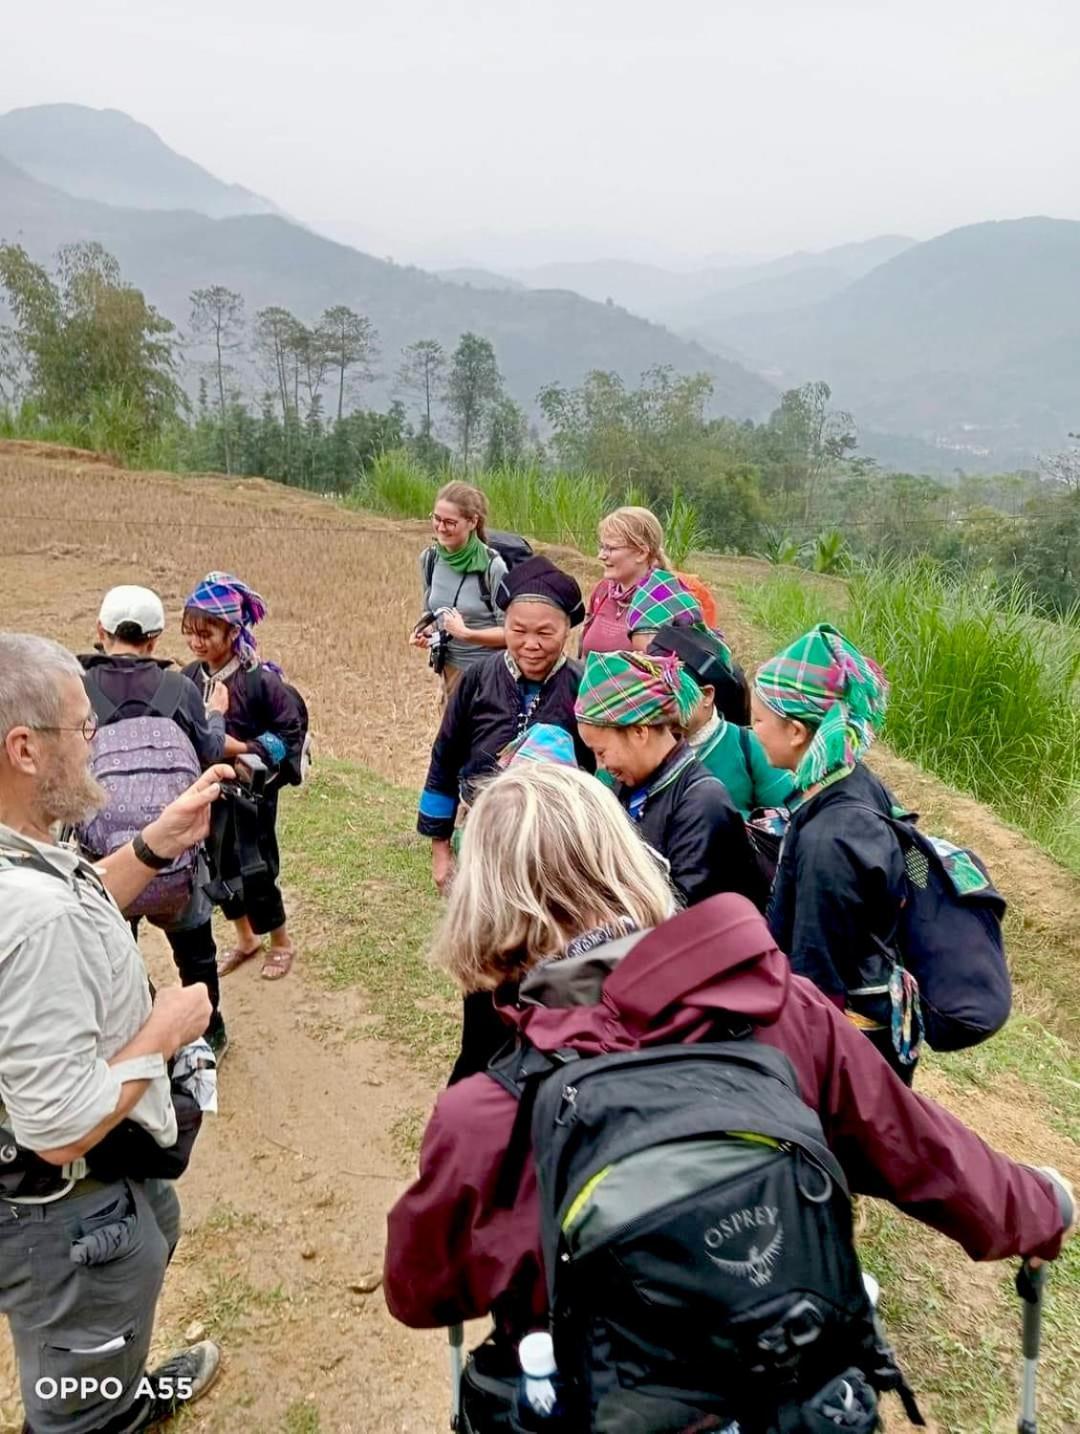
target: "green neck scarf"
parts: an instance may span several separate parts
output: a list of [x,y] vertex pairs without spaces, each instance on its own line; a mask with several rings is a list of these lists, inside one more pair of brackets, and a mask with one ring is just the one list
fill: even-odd
[[490,553],[474,529],[469,539],[460,549],[450,551],[437,541],[434,545],[439,558],[457,573],[464,575],[486,571],[490,563]]

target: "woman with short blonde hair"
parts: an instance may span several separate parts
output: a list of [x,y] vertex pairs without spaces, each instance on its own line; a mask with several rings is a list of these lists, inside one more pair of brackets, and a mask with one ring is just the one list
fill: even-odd
[[617,799],[588,773],[549,762],[510,767],[487,786],[472,808],[464,832],[460,866],[434,946],[434,955],[466,994],[492,991],[508,982],[516,983],[537,964],[563,956],[568,945],[587,931],[621,932],[655,926],[670,914],[674,902],[666,878],[644,844],[636,840]]
[[629,506],[617,509],[600,521],[598,530],[600,542],[610,549],[617,546],[632,549],[643,563],[648,563],[645,572],[657,567],[670,568],[671,564],[664,549],[664,535],[661,523],[648,508]]
[[631,506],[617,509],[603,518],[598,526],[599,554],[604,574],[590,596],[581,647],[582,657],[591,652],[611,652],[629,650],[633,644],[628,628],[628,618],[632,605],[644,587],[658,574],[674,589],[682,590],[683,584],[670,570],[670,561],[664,549],[664,535],[662,525],[653,513],[646,508]]

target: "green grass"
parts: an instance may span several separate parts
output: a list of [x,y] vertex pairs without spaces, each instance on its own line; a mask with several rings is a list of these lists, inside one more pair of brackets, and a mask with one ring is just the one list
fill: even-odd
[[280,1284],[269,1288],[261,1288],[255,1285],[234,1267],[217,1269],[203,1290],[199,1313],[210,1337],[227,1344],[230,1337],[244,1330],[257,1315],[274,1312],[275,1318],[280,1318],[280,1310],[289,1304],[289,1297]]
[[[1014,1288],[1016,1261],[986,1268],[978,1296],[964,1295],[974,1272],[961,1252],[885,1204],[870,1203],[868,1228],[858,1243],[862,1263],[882,1284],[881,1309],[890,1339],[896,1342],[909,1381],[940,1429],[955,1434],[998,1434],[1015,1428],[1021,1362],[1020,1303]],[[1051,1268],[1044,1306],[1042,1357],[1039,1374],[1039,1427],[1047,1434],[1072,1434],[1080,1419],[1080,1248],[1073,1242]]]
[[430,875],[430,845],[415,834],[416,793],[395,787],[356,765],[321,758],[317,774],[299,799],[286,799],[281,806],[281,834],[287,852],[286,879],[300,888],[323,929],[312,960],[321,978],[332,986],[353,986],[362,989],[378,1022],[371,1034],[405,1048],[418,1066],[433,1077],[445,1076],[456,1054],[460,1025],[460,1005],[452,985],[428,961],[425,954],[439,907]]
[[321,1426],[319,1411],[316,1405],[309,1399],[299,1399],[290,1403],[283,1414],[281,1425],[281,1434],[320,1434]]
[[109,456],[120,462],[148,468],[166,466],[161,460],[168,450],[168,441],[164,433],[152,434],[147,431],[143,416],[122,392],[112,391],[93,395],[90,400],[88,413],[84,418],[59,420],[44,417],[32,401],[26,400],[18,410],[0,407],[0,438],[59,444],[86,449]]
[[[471,473],[468,479],[482,489],[489,501],[490,527],[511,530],[537,540],[590,550],[595,546],[597,523],[612,504],[605,481],[588,474],[549,473],[533,465]],[[379,457],[346,500],[347,505],[402,517],[425,519],[431,511],[438,489],[453,475],[432,476],[415,466],[403,452],[392,452]]]
[[1050,1127],[1080,1147],[1080,1061],[1067,1041],[1049,1031],[1037,1020],[1014,1012],[1003,1030],[991,1040],[963,1052],[930,1055],[934,1066],[942,1070],[953,1087],[961,1094],[993,1091],[1002,1075],[1017,1076],[1036,1095],[1043,1108],[1039,1113]]
[[782,645],[818,621],[832,621],[884,667],[892,683],[885,735],[893,749],[988,804],[1073,870],[1080,867],[1080,630],[1044,620],[1018,585],[1003,596],[981,588],[977,582],[957,582],[930,563],[916,562],[867,568],[847,584],[816,584],[791,571],[778,572],[759,586],[741,588],[740,597],[754,619]]

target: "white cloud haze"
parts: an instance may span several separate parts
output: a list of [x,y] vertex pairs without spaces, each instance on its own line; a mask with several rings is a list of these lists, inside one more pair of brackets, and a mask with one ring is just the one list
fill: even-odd
[[897,231],[923,238],[962,223],[1040,213],[1080,219],[1080,4],[1060,0],[647,0],[325,0],[310,6],[263,0],[54,0],[4,14],[1,109],[61,100],[122,109],[156,129],[167,143],[224,178],[263,192],[296,216],[399,258],[510,264],[604,255],[690,261],[709,255],[765,255]]

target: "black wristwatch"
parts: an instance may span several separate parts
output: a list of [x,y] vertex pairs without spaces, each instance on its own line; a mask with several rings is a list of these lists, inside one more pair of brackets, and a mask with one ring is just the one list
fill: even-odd
[[173,865],[174,858],[160,856],[149,847],[140,832],[135,835],[132,842],[134,855],[140,863],[154,870],[163,870]]

